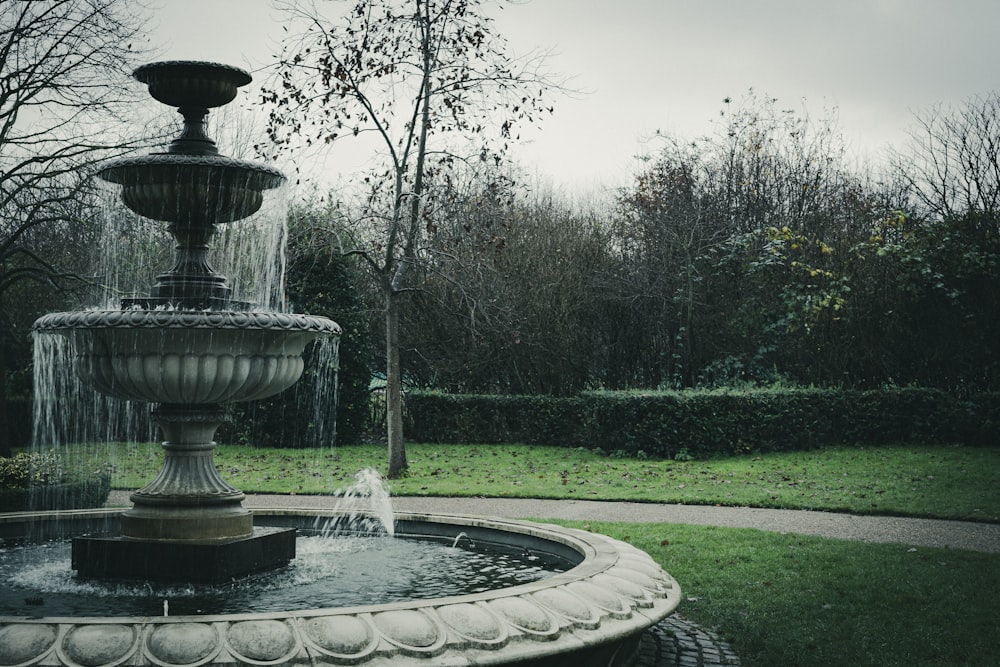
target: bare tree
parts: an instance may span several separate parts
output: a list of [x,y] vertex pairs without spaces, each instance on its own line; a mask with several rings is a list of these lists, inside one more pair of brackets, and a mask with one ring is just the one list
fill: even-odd
[[971,99],[959,109],[936,107],[917,115],[917,124],[910,133],[911,140],[905,150],[895,156],[897,171],[909,183],[919,214],[939,219],[951,218],[973,211],[1000,219],[1000,92],[993,92],[988,95]]
[[421,289],[407,303],[402,318],[413,353],[404,353],[407,369],[422,384],[457,392],[521,393],[570,395],[591,385],[595,358],[605,349],[596,338],[607,272],[609,235],[606,222],[592,209],[573,207],[562,195],[543,187],[526,194],[519,188],[495,188],[485,179],[475,178],[456,183],[451,198],[439,198],[435,252],[442,262],[422,265]]
[[1000,92],[995,91],[968,99],[960,106],[936,106],[918,113],[907,145],[894,154],[894,176],[907,186],[908,201],[876,227],[868,246],[884,257],[894,260],[895,277],[902,289],[903,303],[909,302],[910,334],[905,342],[913,345],[907,369],[923,382],[952,386],[996,386],[1000,361],[996,314],[1000,308],[1000,107]]
[[[59,285],[72,276],[50,251],[42,252],[40,242],[45,235],[58,233],[54,227],[78,218],[86,180],[86,166],[129,149],[129,143],[114,135],[111,128],[123,126],[122,118],[135,86],[123,85],[141,52],[138,47],[143,40],[141,7],[125,0],[0,0],[0,323],[6,324],[4,296],[24,280]],[[7,432],[5,358],[0,354],[0,431]],[[4,437],[0,451],[10,446]]]
[[436,182],[454,161],[499,163],[518,123],[534,121],[552,108],[545,106],[545,94],[551,85],[541,69],[545,58],[536,54],[520,59],[507,58],[505,41],[497,34],[485,12],[490,0],[356,0],[343,15],[329,21],[315,4],[297,3],[284,6],[291,20],[302,27],[290,30],[272,83],[263,90],[264,99],[270,106],[269,137],[278,148],[330,144],[350,137],[373,137],[384,167],[364,176],[365,196],[357,217],[356,234],[345,243],[345,250],[363,257],[376,281],[384,300],[387,391],[388,477],[398,477],[407,471],[401,409],[400,298],[412,288],[413,269],[427,257],[426,237],[435,232],[434,210]]
[[620,191],[616,233],[624,270],[614,291],[621,308],[620,318],[642,333],[620,351],[632,351],[642,361],[629,380],[685,387],[703,382],[757,379],[773,370],[777,336],[787,337],[789,327],[805,327],[843,305],[844,287],[835,265],[841,254],[833,252],[840,242],[848,242],[853,213],[846,205],[853,185],[844,165],[844,150],[833,111],[814,121],[808,114],[780,107],[776,99],[751,92],[739,103],[726,98],[715,133],[689,142],[662,135],[660,151],[647,159],[634,184]]

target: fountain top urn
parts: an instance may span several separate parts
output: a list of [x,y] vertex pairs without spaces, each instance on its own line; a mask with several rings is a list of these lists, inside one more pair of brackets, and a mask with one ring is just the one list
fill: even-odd
[[238,88],[251,82],[252,78],[249,73],[239,68],[217,63],[201,61],[161,61],[142,66],[133,71],[133,76],[139,81],[148,85],[150,94],[155,99],[169,106],[214,108],[227,104],[235,98]]
[[226,65],[200,61],[165,61],[145,65],[135,70],[134,78],[148,85],[151,96],[162,103],[175,107],[184,118],[183,130],[164,152],[147,156],[123,158],[105,163],[98,172],[99,178],[123,186],[122,199],[127,207],[145,217],[171,223],[182,228],[201,228],[242,219],[256,212],[263,203],[262,191],[280,186],[286,179],[281,172],[269,166],[220,155],[215,143],[205,132],[205,118],[210,109],[227,104],[235,98],[238,88],[250,82],[252,77],[244,70]]

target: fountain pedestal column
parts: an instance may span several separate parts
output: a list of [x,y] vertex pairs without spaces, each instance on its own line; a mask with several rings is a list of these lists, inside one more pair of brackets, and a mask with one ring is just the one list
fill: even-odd
[[214,433],[224,419],[224,412],[219,405],[184,405],[164,404],[154,410],[153,417],[163,434],[164,462],[155,480],[131,495],[133,507],[121,515],[121,536],[86,536],[73,540],[73,567],[81,576],[154,578],[177,581],[221,582],[250,573],[283,566],[295,557],[295,530],[291,528],[254,528],[251,512],[241,505],[245,494],[223,481],[213,463]]
[[215,431],[224,419],[224,411],[217,405],[176,405],[166,404],[154,409],[153,417],[163,434],[164,462],[156,478],[146,486],[130,495],[134,507],[124,513],[122,519],[122,534],[127,537],[158,540],[215,541],[246,537],[252,535],[252,513],[242,506],[243,493],[224,481],[217,472],[213,460]]

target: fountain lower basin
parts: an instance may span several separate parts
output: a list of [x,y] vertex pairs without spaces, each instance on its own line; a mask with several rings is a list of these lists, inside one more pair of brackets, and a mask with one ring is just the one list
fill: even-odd
[[[279,612],[200,616],[77,618],[40,618],[0,617],[0,665],[80,665],[154,664],[169,667],[185,665],[282,664],[337,665],[556,665],[624,667],[633,663],[643,632],[673,612],[680,599],[679,585],[646,554],[626,543],[583,531],[519,521],[405,513],[396,515],[396,533],[450,539],[463,532],[474,540],[555,553],[578,563],[571,569],[536,582],[469,595],[341,608],[327,607],[318,598],[315,609]],[[30,520],[50,537],[113,529],[120,515],[110,509],[31,515]],[[256,510],[257,524],[278,527],[305,527],[336,513],[311,510]],[[0,515],[0,537],[13,538],[27,534],[29,515]]]

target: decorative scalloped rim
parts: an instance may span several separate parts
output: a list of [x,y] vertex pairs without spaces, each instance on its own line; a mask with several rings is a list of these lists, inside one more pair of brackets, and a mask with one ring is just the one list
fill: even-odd
[[[161,628],[172,627],[166,624],[147,625],[142,638],[141,649],[145,658],[155,665],[162,667],[174,667],[178,663],[173,663],[163,660],[150,645],[155,631]],[[195,667],[209,663],[216,658],[223,649],[223,643],[218,624],[208,623],[191,623],[191,625],[198,625],[205,626],[214,636],[214,644],[203,657],[192,663],[183,663],[188,667]]]
[[145,76],[145,72],[160,69],[172,67],[185,66],[223,70],[240,75],[246,79],[245,83],[239,84],[237,87],[249,84],[252,80],[251,74],[247,71],[238,67],[226,64],[209,61],[191,60],[168,60],[164,61],[158,61],[137,67],[133,72],[133,78],[142,83],[149,83],[140,76]]
[[[120,174],[119,171],[145,167],[201,167],[237,171],[245,173],[248,177],[261,179],[260,188],[273,188],[282,184],[286,179],[285,175],[278,169],[262,164],[219,155],[195,155],[167,153],[155,153],[144,156],[120,158],[108,161],[98,166],[96,173],[103,179],[113,183],[130,185],[134,182],[153,182],[150,178],[140,179],[137,173]],[[123,178],[130,175],[134,178]]]
[[50,313],[39,318],[32,326],[32,331],[47,332],[63,332],[67,330],[108,329],[222,329],[245,330],[281,330],[339,334],[342,328],[330,319],[311,315],[254,311],[201,311],[179,310],[135,310],[90,310]]
[[[131,632],[131,640],[125,651],[107,663],[99,663],[103,666],[114,667],[131,659],[140,650],[143,630],[142,624],[130,623],[128,619],[118,619],[113,623],[100,625],[117,626]],[[72,654],[73,646],[67,647],[67,643],[71,640],[78,631],[85,631],[98,625],[96,624],[81,624],[73,624],[62,633],[55,646],[55,651],[62,664],[76,666],[87,663],[77,663]]]
[[[444,523],[458,527],[472,525],[529,534],[568,545],[584,555],[584,560],[571,570],[539,581],[479,594],[358,607],[215,616],[94,618],[79,619],[45,618],[28,620],[17,617],[0,618],[0,626],[34,624],[41,628],[59,626],[57,641],[23,664],[50,664],[53,657],[61,658],[62,643],[73,630],[91,625],[122,624],[134,626],[137,636],[146,637],[153,628],[164,623],[210,624],[218,630],[219,652],[213,651],[213,664],[231,663],[238,648],[229,644],[228,628],[246,621],[279,621],[291,632],[292,650],[277,660],[249,662],[262,665],[304,660],[317,664],[362,664],[372,661],[411,665],[431,665],[435,655],[458,656],[468,650],[476,652],[476,665],[506,665],[505,650],[510,645],[510,659],[540,658],[581,648],[581,638],[589,646],[596,647],[604,636],[609,643],[652,626],[673,612],[680,601],[681,590],[674,579],[640,549],[605,536],[572,529],[521,521],[489,520],[474,517],[404,514],[400,518]],[[575,582],[589,582],[622,570],[633,570],[651,581],[656,590],[630,580],[652,598],[652,605],[645,606],[615,591],[607,591],[621,598],[627,613],[611,613],[566,586]],[[358,619],[375,634],[372,641],[356,653],[344,656],[319,647],[303,626],[308,619],[346,615]],[[373,621],[373,615],[392,610],[407,610],[422,614],[442,633],[431,647],[406,646],[384,635]],[[503,640],[495,642],[472,641],[457,628],[443,621],[436,609],[460,603],[472,603],[482,607],[502,625]],[[490,600],[515,599],[534,608],[555,622],[551,633],[527,632],[489,606]],[[547,589],[559,590],[586,604],[597,617],[596,622],[569,618],[534,599],[533,593]],[[259,515],[294,516],[314,516],[331,513],[306,510],[255,510]],[[151,660],[145,642],[140,643],[141,659],[167,666],[162,660]],[[112,514],[111,510],[91,510],[86,514]],[[134,657],[134,646],[126,657]]]
[[222,639],[222,644],[231,655],[235,656],[239,663],[263,666],[284,664],[301,651],[303,646],[301,631],[291,618],[272,615],[268,617],[242,619],[228,624],[227,631],[242,624],[258,624],[264,627],[280,625],[287,635],[291,645],[286,653],[267,659],[253,658],[240,651],[245,647],[234,646],[228,632]]

